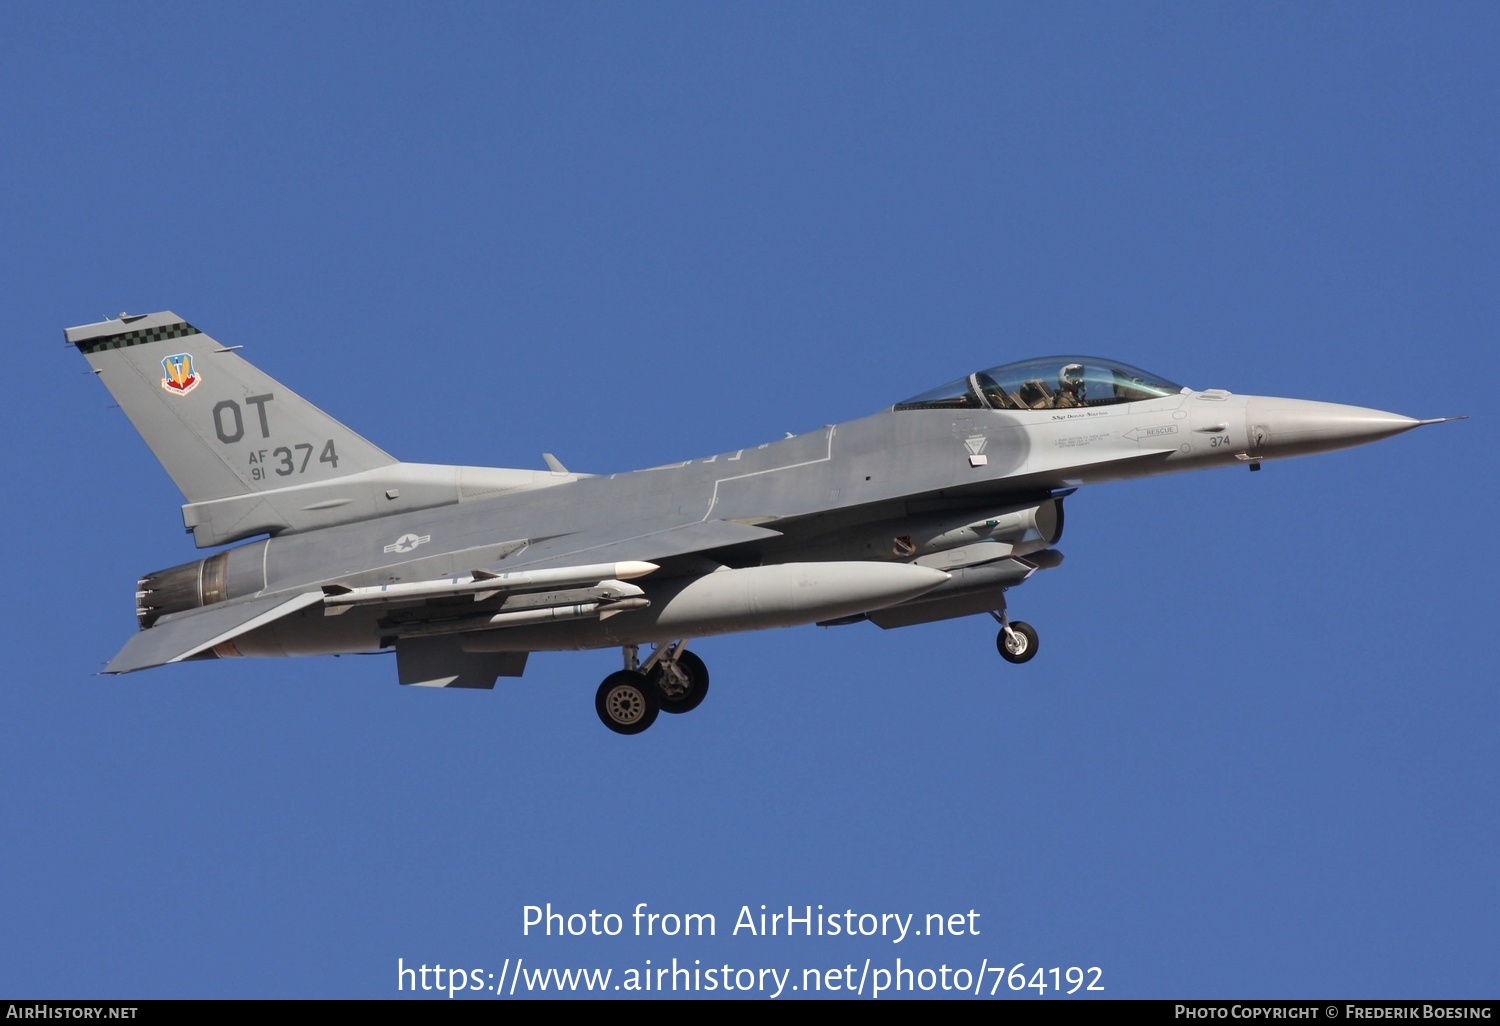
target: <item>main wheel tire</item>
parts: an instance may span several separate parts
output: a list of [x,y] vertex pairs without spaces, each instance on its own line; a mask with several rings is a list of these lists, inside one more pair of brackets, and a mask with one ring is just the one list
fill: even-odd
[[1025,621],[1010,621],[1008,631],[1002,628],[997,637],[997,648],[1002,658],[1014,664],[1025,663],[1034,657],[1038,651],[1039,643],[1037,632]]
[[661,707],[660,692],[655,684],[640,672],[621,670],[605,678],[596,692],[596,711],[604,725],[616,733],[627,735],[637,734],[649,728],[655,720]]
[[660,662],[653,668],[649,679],[658,687],[661,711],[672,714],[679,714],[694,710],[703,700],[709,687],[709,675],[703,660],[690,651],[684,650],[677,655],[677,667],[686,678],[685,682],[672,679]]

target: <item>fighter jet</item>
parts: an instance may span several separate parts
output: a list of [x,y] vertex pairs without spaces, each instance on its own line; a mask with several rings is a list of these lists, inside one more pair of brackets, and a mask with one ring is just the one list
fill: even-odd
[[192,659],[393,652],[401,685],[492,689],[499,677],[521,677],[530,652],[619,647],[624,666],[597,686],[594,708],[606,727],[623,735],[644,732],[662,712],[685,713],[704,701],[710,674],[686,642],[702,636],[796,625],[869,623],[887,629],[979,614],[996,619],[998,655],[1018,665],[1038,654],[1038,632],[1007,614],[1007,590],[1060,563],[1064,499],[1080,485],[1273,459],[1351,447],[1438,422],[1353,406],[1191,389],[1125,363],[1079,355],[1032,359],[976,371],[856,420],[757,446],[645,470],[599,475],[572,473],[548,453],[546,471],[402,463],[310,404],[172,312],[108,320],[65,330],[181,491],[183,521],[199,548],[233,547],[139,578],[135,596],[139,630],[102,671],[113,675]]

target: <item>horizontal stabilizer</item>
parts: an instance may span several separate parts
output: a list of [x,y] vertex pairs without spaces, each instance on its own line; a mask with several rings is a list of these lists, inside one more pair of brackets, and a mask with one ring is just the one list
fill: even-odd
[[289,597],[283,594],[213,605],[163,617],[151,627],[136,634],[102,671],[108,674],[119,674],[185,660],[209,651],[216,646],[323,600],[321,592],[309,592]]

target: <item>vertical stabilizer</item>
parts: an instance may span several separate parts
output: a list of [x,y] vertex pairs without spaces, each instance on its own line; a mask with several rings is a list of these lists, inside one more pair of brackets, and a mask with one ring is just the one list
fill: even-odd
[[397,461],[173,313],[164,312],[106,321],[65,330],[65,338],[82,352],[139,433],[190,504],[322,482],[388,466]]

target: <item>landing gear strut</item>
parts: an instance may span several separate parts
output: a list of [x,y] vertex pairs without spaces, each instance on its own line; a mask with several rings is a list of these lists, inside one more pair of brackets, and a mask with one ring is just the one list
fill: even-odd
[[678,714],[690,711],[700,704],[707,693],[709,681],[708,669],[700,658],[685,649],[686,638],[669,645],[658,646],[644,663],[639,660],[638,647],[634,645],[623,646],[624,668],[604,679],[596,694],[596,711],[606,727],[620,734],[635,734],[646,730],[655,720],[659,712]]

